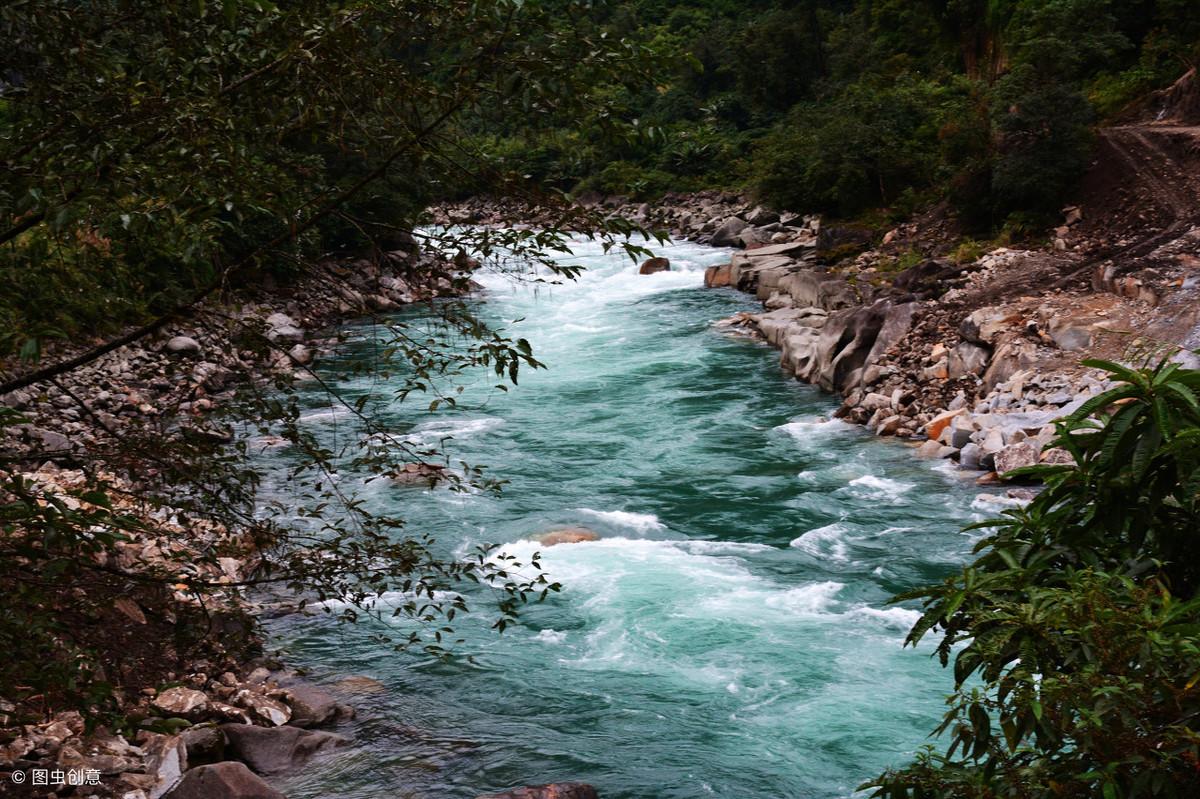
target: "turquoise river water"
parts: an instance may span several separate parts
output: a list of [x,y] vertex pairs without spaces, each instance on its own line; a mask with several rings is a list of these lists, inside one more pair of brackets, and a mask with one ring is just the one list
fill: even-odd
[[[417,442],[447,438],[447,451],[509,482],[500,496],[398,487],[343,473],[342,487],[357,485],[371,506],[400,513],[413,531],[430,531],[452,552],[490,541],[526,558],[538,547],[527,537],[565,526],[584,526],[601,534],[601,541],[544,548],[543,568],[566,587],[501,635],[487,629],[492,619],[482,612],[457,619],[463,659],[447,663],[394,651],[373,639],[370,627],[345,627],[319,619],[275,621],[274,632],[291,663],[311,669],[317,682],[362,674],[383,684],[357,697],[360,717],[344,730],[356,743],[281,785],[292,799],[323,797],[465,799],[514,785],[578,779],[595,784],[604,799],[828,799],[851,796],[861,782],[912,755],[940,717],[951,679],[925,651],[901,648],[916,611],[885,604],[892,593],[938,579],[967,557],[972,541],[959,528],[994,510],[974,488],[899,444],[883,442],[827,416],[836,405],[830,398],[781,374],[774,350],[713,328],[714,321],[756,305],[744,294],[702,288],[702,268],[728,259],[728,252],[691,244],[662,246],[674,271],[639,277],[633,264],[582,241],[570,261],[588,267],[577,283],[539,289],[486,275],[485,317],[530,341],[549,370],[525,373],[518,388],[476,396],[471,409],[428,414],[420,403],[376,406]],[[346,435],[345,421],[313,390],[304,421],[322,436]],[[341,388],[386,399],[389,386],[346,376]],[[352,328],[347,355],[375,345],[373,329]],[[282,475],[288,454],[270,455]]]

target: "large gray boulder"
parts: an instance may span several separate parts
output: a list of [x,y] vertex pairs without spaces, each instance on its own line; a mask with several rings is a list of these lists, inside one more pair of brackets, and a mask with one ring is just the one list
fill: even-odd
[[886,350],[906,335],[911,326],[915,303],[896,305],[887,300],[880,300],[870,305],[838,311],[830,315],[822,329],[817,346],[819,361],[807,380],[830,392],[843,392],[858,387],[865,367],[877,361]]
[[210,765],[200,766],[187,771],[178,785],[166,795],[164,799],[287,799],[284,795],[273,788],[253,773],[242,763],[227,761]]
[[289,705],[292,709],[292,716],[288,724],[295,727],[308,728],[317,727],[335,721],[349,709],[342,707],[329,693],[316,686],[306,683],[299,683],[285,688]]
[[712,246],[721,247],[730,247],[737,246],[739,242],[738,237],[747,226],[746,222],[736,217],[730,217],[721,224],[714,233],[710,242]]
[[250,766],[257,773],[267,775],[286,773],[305,763],[317,754],[344,746],[349,742],[346,738],[330,733],[303,729],[289,726],[269,728],[243,724],[225,724],[220,726],[228,742],[227,753]]

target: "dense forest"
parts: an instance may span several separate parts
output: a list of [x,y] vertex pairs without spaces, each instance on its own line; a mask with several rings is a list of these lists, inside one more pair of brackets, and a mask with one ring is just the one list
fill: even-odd
[[794,2],[641,2],[598,4],[590,20],[615,36],[639,38],[674,60],[670,71],[632,92],[613,87],[617,112],[637,122],[640,136],[615,148],[572,118],[532,140],[513,135],[502,117],[481,126],[480,146],[527,174],[563,187],[652,198],[664,192],[714,187],[752,190],[773,206],[851,216],[882,206],[899,215],[945,198],[977,229],[1024,224],[1057,207],[1089,161],[1090,125],[1131,112],[1153,90],[1171,83],[1197,56],[1200,15],[1189,0],[918,0],[798,0]]

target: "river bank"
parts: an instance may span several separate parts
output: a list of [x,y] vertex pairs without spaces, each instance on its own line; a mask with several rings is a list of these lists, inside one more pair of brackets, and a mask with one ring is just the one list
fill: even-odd
[[[207,520],[193,505],[204,484],[175,483],[174,467],[154,454],[190,444],[216,452],[234,445],[238,393],[252,386],[284,386],[307,378],[310,365],[329,344],[323,332],[345,321],[461,293],[460,267],[423,252],[411,240],[408,248],[348,263],[327,260],[286,286],[232,292],[161,329],[65,373],[3,395],[3,407],[20,416],[4,427],[4,451],[28,493],[62,502],[67,513],[116,513],[132,520],[113,547],[96,552],[91,570],[137,588],[112,595],[111,580],[85,578],[74,587],[96,605],[90,616],[72,621],[71,642],[98,653],[113,710],[134,726],[125,730],[99,726],[76,710],[55,710],[52,697],[0,698],[0,753],[5,795],[115,797],[133,799],[283,796],[263,781],[299,768],[315,754],[348,744],[345,737],[314,728],[338,725],[355,715],[349,703],[362,687],[351,676],[325,688],[310,683],[265,652],[253,617],[258,611],[261,551],[251,531]],[[87,341],[56,348],[51,363],[87,354]],[[4,374],[4,383],[20,382],[32,370],[17,368]],[[98,482],[109,495],[102,506],[88,490]],[[136,498],[159,495],[153,503]]]

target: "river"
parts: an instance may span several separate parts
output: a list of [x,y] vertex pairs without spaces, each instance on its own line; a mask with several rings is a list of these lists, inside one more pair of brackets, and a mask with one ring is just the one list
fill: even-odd
[[[509,482],[501,495],[402,488],[343,474],[343,485],[358,484],[372,508],[400,513],[413,531],[430,531],[452,552],[490,541],[526,557],[538,548],[527,536],[570,525],[598,531],[601,541],[544,548],[543,567],[565,590],[524,612],[519,624],[498,635],[482,612],[457,619],[462,659],[443,663],[416,653],[398,653],[372,639],[371,629],[292,619],[273,622],[272,631],[292,664],[310,669],[318,681],[358,673],[382,682],[382,691],[359,697],[359,719],[346,729],[356,743],[281,785],[291,799],[411,797],[461,799],[516,785],[578,779],[596,785],[604,799],[758,799],[846,797],[882,768],[906,761],[937,723],[952,682],[928,651],[901,648],[916,611],[885,604],[892,593],[937,579],[968,557],[972,541],[960,527],[994,509],[979,501],[977,488],[898,445],[827,417],[837,404],[817,390],[784,378],[774,350],[713,328],[713,321],[758,305],[737,292],[702,288],[703,267],[728,260],[728,252],[684,242],[655,249],[671,259],[673,271],[642,277],[628,260],[579,241],[569,261],[588,267],[577,283],[541,288],[486,275],[485,317],[531,342],[547,370],[523,373],[519,387],[477,395],[470,409],[428,414],[419,401],[380,409],[417,439],[449,437],[448,452]],[[323,394],[304,392],[313,431],[332,436],[337,417],[323,412]],[[374,329],[352,328],[344,358],[375,345]],[[388,386],[346,376],[342,388],[386,397]],[[336,358],[322,367],[336,380]]]

